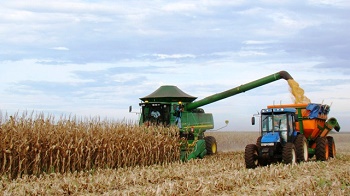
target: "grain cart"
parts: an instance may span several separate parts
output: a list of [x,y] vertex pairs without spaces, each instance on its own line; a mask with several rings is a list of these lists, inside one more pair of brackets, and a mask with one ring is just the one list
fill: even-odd
[[[217,143],[215,138],[211,136],[205,136],[204,133],[206,130],[213,129],[214,127],[213,117],[211,113],[207,113],[200,107],[229,97],[258,87],[278,80],[282,78],[286,80],[293,78],[285,71],[281,71],[276,73],[248,83],[239,86],[217,94],[212,95],[198,101],[194,101],[197,97],[192,96],[184,92],[177,87],[168,85],[159,87],[156,91],[144,97],[140,98],[141,102],[139,105],[141,106],[141,110],[139,124],[148,126],[151,125],[160,125],[164,126],[177,125],[179,129],[182,143],[181,148],[181,160],[188,160],[194,158],[202,158],[207,154],[213,154],[217,153]],[[130,106],[129,110],[131,113],[132,109]]]
[[[335,157],[336,151],[333,137],[326,135],[333,129],[339,133],[340,127],[336,119],[332,117],[327,120],[327,116],[331,108],[327,105],[311,103],[309,104],[298,104],[276,105],[271,105],[266,108],[261,110],[260,121],[261,136],[257,140],[256,144],[248,144],[245,149],[245,163],[247,168],[254,168],[260,165],[263,166],[275,162],[293,163],[297,162],[306,161],[315,155],[317,160],[325,161],[330,157]],[[253,116],[252,120],[252,124],[255,124],[255,119]]]

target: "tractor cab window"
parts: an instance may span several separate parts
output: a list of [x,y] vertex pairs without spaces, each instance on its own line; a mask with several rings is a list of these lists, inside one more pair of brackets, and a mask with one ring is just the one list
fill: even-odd
[[270,115],[263,115],[261,116],[262,122],[262,131],[265,132],[271,131],[273,127],[272,116]]
[[170,106],[169,104],[153,103],[150,103],[146,104],[142,104],[142,115],[143,123],[146,124],[158,125],[162,125],[166,126],[170,124]]
[[261,118],[262,118],[262,130],[267,132],[272,131],[287,131],[288,127],[286,114],[282,114],[266,115],[263,114]]
[[277,125],[276,129],[280,131],[287,131],[288,124],[287,123],[287,118],[286,114],[279,114],[281,115],[276,115],[275,121]]
[[292,122],[290,119],[288,124],[287,116],[290,117],[290,115],[284,114],[274,114],[272,115],[270,114],[266,115],[262,115],[262,127],[263,135],[265,131],[266,132],[279,131],[283,140],[286,141],[287,141],[287,133],[289,129],[290,131],[290,122]]

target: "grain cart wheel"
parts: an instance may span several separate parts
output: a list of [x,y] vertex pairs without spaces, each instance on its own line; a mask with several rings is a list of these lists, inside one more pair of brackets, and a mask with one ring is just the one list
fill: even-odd
[[297,161],[299,162],[308,161],[308,148],[307,141],[304,135],[300,134],[298,134],[294,142],[294,143],[296,150]]
[[244,155],[245,160],[246,168],[255,168],[259,165],[258,158],[258,147],[254,144],[248,144],[245,148],[245,157]]
[[294,144],[290,142],[288,142],[288,144],[287,142],[283,148],[282,155],[282,160],[283,160],[285,164],[295,164],[296,162],[296,149]]
[[207,153],[209,155],[216,154],[217,152],[217,144],[216,139],[212,136],[207,136],[203,139],[205,140]]
[[329,148],[327,138],[323,137],[320,137],[316,139],[316,146],[315,150],[316,160],[324,161],[328,160],[329,154]]
[[331,158],[335,158],[336,155],[336,151],[335,144],[334,140],[332,136],[327,136],[328,145],[329,149],[328,147],[329,151],[329,157]]

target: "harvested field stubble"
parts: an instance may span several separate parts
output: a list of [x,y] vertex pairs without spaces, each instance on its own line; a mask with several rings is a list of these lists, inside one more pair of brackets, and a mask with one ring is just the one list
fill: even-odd
[[340,155],[338,159],[331,160],[327,162],[320,162],[312,161],[295,165],[291,165],[277,164],[255,169],[245,169],[244,165],[243,152],[227,152],[183,163],[177,162],[164,165],[156,165],[141,167],[140,166],[116,169],[99,169],[88,172],[78,172],[62,174],[56,173],[41,175],[40,177],[28,176],[11,181],[4,179],[1,186],[2,194],[25,195],[29,194],[34,195],[41,194],[45,195],[60,194],[84,195],[91,194],[124,195],[350,195],[350,168],[348,167],[349,155]]
[[246,145],[251,143],[254,144],[259,136],[260,133],[258,131],[256,132],[236,132],[231,131],[223,132],[209,131],[211,132],[206,132],[206,135],[209,135],[215,137],[217,141],[218,149],[220,151],[226,152],[231,151],[244,151]]

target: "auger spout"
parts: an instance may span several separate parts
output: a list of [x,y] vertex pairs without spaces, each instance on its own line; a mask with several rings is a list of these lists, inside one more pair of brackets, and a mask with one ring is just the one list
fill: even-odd
[[287,72],[285,71],[281,71],[276,73],[245,84],[233,88],[220,93],[215,94],[202,99],[185,105],[185,110],[189,111],[208,104],[218,101],[237,94],[256,88],[272,82],[276,81],[280,79],[284,79],[286,80],[293,79],[291,75]]

